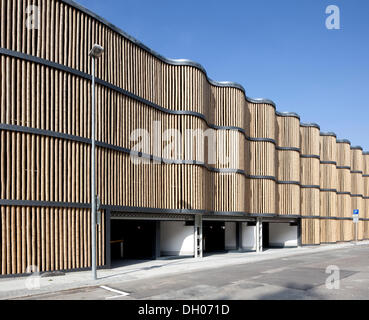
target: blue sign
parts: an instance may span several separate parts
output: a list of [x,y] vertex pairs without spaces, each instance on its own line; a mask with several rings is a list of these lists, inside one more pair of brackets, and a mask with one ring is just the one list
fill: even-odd
[[354,215],[359,215],[359,210],[357,209],[356,208],[353,212]]

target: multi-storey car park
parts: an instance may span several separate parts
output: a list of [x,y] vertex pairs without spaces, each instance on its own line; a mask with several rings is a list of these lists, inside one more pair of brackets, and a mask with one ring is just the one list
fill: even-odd
[[[264,247],[313,245],[354,240],[352,209],[360,209],[358,240],[369,239],[369,155],[346,140],[337,140],[335,133],[321,133],[319,125],[300,123],[300,117],[294,113],[279,113],[271,100],[247,98],[244,88],[237,83],[211,81],[202,66],[191,61],[166,59],[104,20],[74,2],[65,0],[0,0],[1,11],[0,30],[0,151],[0,204],[1,248],[0,273],[4,275],[25,273],[30,265],[38,266],[41,271],[81,269],[91,266],[90,168],[91,128],[91,59],[88,54],[95,42],[106,49],[97,63],[96,98],[96,161],[97,193],[101,200],[101,222],[97,227],[97,260],[100,267],[110,267],[112,260],[131,258],[153,258],[170,255],[202,256],[202,252],[232,250],[260,250]],[[160,121],[160,131],[176,129],[183,133],[186,128],[205,130],[210,128],[223,137],[222,146],[231,154],[229,163],[207,163],[181,139],[182,150],[175,154],[157,154],[152,146],[143,156],[150,158],[149,163],[134,164],[129,153],[136,142],[129,140],[134,129],[143,129],[152,134],[154,121]],[[27,28],[27,8],[35,4],[40,10],[39,28]]]

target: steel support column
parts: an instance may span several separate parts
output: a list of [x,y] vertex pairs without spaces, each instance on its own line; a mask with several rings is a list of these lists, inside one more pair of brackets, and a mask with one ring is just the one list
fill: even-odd
[[258,253],[263,251],[263,231],[262,222],[262,218],[258,217],[256,221],[256,252],[258,252]]
[[241,221],[237,222],[236,223],[236,236],[237,250],[239,251],[243,251],[243,222]]
[[203,256],[203,239],[202,220],[202,216],[200,215],[195,215],[194,220],[194,257],[197,258],[202,258]]

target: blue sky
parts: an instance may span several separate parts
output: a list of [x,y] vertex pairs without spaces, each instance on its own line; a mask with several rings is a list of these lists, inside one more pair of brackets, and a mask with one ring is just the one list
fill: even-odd
[[[210,78],[220,81],[235,81],[244,86],[248,96],[268,98],[276,102],[278,111],[291,111],[300,114],[302,122],[317,122],[323,131],[334,131],[339,138],[345,138],[369,152],[369,0],[240,0],[218,1],[104,0],[78,0],[77,2],[106,19],[157,52],[169,58],[182,58],[196,61],[204,66]],[[325,25],[325,21],[328,16],[325,12],[327,5],[337,5],[340,9],[341,30],[328,30]]]

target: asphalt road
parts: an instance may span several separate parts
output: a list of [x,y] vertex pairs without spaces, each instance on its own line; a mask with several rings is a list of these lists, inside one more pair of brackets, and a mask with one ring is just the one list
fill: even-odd
[[[121,282],[117,279],[103,287],[88,287],[28,297],[26,299],[41,299],[45,300],[56,299],[103,299],[116,300],[139,299],[208,299],[212,300],[225,299],[361,299],[369,300],[369,246],[352,246],[351,247],[328,251],[288,257],[253,263],[236,265],[167,276],[163,276],[147,279]],[[338,274],[326,273],[328,266],[339,267],[339,282],[332,282],[332,278],[337,278]],[[327,280],[331,288],[326,285]]]

